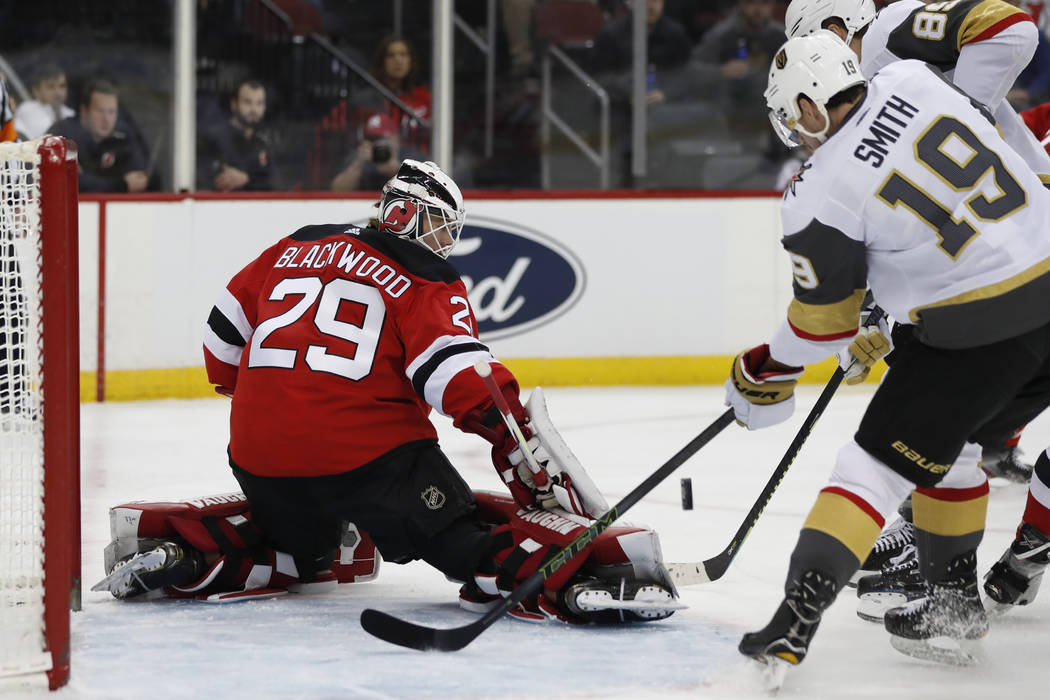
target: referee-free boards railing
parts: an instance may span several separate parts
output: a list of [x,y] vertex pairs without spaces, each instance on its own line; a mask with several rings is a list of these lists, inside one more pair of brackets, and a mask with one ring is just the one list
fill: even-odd
[[[599,185],[601,189],[610,189],[610,102],[607,92],[586,72],[557,46],[551,43],[543,54],[541,85],[541,185],[544,190],[551,190],[551,126],[555,128],[571,142],[599,170]],[[600,104],[599,123],[599,146],[597,151],[588,144],[580,134],[565,122],[552,108],[552,64],[555,59],[588,90],[596,96]]]

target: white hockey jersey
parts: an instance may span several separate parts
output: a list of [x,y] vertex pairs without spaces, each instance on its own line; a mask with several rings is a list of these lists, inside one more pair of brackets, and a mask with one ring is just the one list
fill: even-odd
[[927,4],[918,0],[899,0],[880,11],[869,25],[861,41],[861,73],[869,79],[885,66],[902,59],[918,59],[933,65],[962,90],[989,108],[998,122],[1006,142],[1019,153],[1045,184],[1050,184],[1050,158],[1004,97],[1033,57],[1038,41],[1038,30],[1029,14],[1003,0],[955,0]]
[[1017,335],[1050,322],[1050,193],[1016,153],[1004,143],[988,112],[920,61],[899,61],[884,68],[869,82],[867,95],[805,164],[785,192],[782,206],[783,242],[794,266],[794,296],[787,319],[771,341],[771,356],[793,366],[819,361],[845,346],[856,332],[860,305],[868,285],[879,304],[899,322],[917,324],[917,337],[934,347],[955,348],[979,346]]

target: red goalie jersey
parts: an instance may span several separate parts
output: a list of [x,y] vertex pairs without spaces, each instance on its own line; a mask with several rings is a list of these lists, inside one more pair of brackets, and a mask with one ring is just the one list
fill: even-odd
[[[462,282],[452,265],[417,244],[370,229],[344,225],[316,225],[303,228],[268,249],[233,278],[211,312],[205,331],[204,351],[208,375],[220,393],[232,393],[230,453],[235,465],[261,476],[314,476],[339,473],[358,468],[402,445],[416,441],[436,441],[436,432],[428,417],[431,406],[458,421],[465,413],[490,401],[484,385],[470,368],[479,358],[495,364],[489,349],[477,340],[476,323]],[[517,389],[513,375],[497,363],[492,369],[499,384]]]

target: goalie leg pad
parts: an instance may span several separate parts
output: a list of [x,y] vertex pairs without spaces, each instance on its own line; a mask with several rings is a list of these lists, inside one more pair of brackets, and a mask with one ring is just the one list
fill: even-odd
[[[479,589],[489,595],[508,595],[518,583],[532,574],[546,561],[575,539],[586,527],[569,518],[566,513],[537,509],[517,511],[509,522],[498,526],[492,531],[489,542],[481,558],[474,578]],[[591,545],[587,546],[558,569],[544,582],[544,590],[552,594],[562,588],[587,558]]]
[[[649,528],[637,525],[613,525],[601,533],[595,538],[584,566],[587,574],[601,578],[617,578],[623,575],[639,580],[659,583],[673,593],[676,598],[678,594],[671,577],[664,564],[658,534]],[[485,522],[498,525],[508,524],[512,522],[520,508],[512,497],[488,491],[475,491],[474,495],[478,508],[478,516]],[[583,525],[590,525],[590,521],[557,509],[552,512]]]
[[141,553],[150,551],[169,541],[204,554],[211,563],[197,580],[164,589],[172,597],[198,597],[202,599],[245,599],[245,595],[233,596],[227,594],[252,590],[270,597],[292,586],[299,587],[304,583],[352,582],[372,580],[377,575],[380,558],[371,537],[351,523],[345,523],[341,543],[330,570],[302,577],[298,566],[291,556],[266,546],[257,528],[251,523],[248,502],[242,493],[231,493],[180,502],[142,502],[123,504],[110,509],[111,542],[105,549],[105,567],[109,575],[122,563]]

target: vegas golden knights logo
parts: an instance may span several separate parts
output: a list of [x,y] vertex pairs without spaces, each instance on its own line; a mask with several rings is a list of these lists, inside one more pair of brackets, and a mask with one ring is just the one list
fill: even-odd
[[779,69],[784,69],[786,65],[787,61],[786,51],[782,48],[777,54],[775,58],[775,66]]
[[431,485],[421,493],[421,498],[425,506],[431,510],[437,510],[443,507],[445,503],[445,495],[435,486]]

